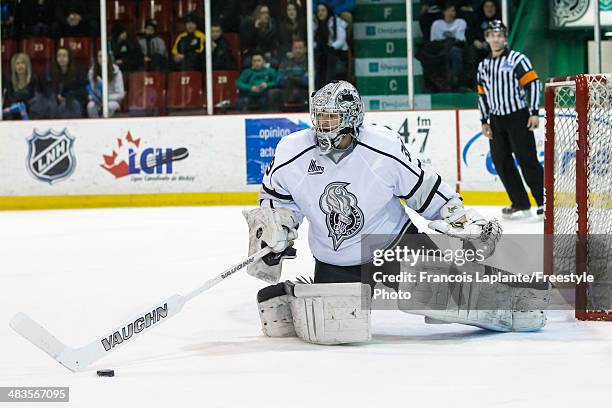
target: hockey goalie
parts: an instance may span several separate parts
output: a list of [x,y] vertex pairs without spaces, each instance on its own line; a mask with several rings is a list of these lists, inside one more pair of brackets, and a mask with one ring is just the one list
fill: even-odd
[[[355,87],[344,81],[333,81],[313,94],[310,105],[313,127],[283,137],[276,148],[275,156],[265,173],[259,199],[260,207],[244,213],[249,227],[249,255],[268,245],[273,252],[248,267],[248,273],[271,284],[258,292],[257,301],[264,334],[271,337],[296,336],[309,343],[332,344],[363,342],[371,339],[370,327],[373,261],[371,251],[364,251],[363,237],[381,237],[374,247],[382,249],[398,246],[406,248],[436,248],[434,241],[413,224],[404,204],[429,221],[429,227],[460,242],[467,247],[481,249],[488,257],[493,253],[502,233],[500,224],[464,207],[460,196],[434,171],[412,157],[397,133],[382,127],[364,124],[363,103]],[[412,283],[391,285],[394,290],[409,290],[414,296],[396,303],[400,310],[425,316],[425,323],[459,323],[496,331],[535,331],[546,324],[547,289],[528,285],[464,283]],[[283,260],[297,256],[292,246],[298,235],[298,228],[305,217],[309,222],[308,242],[315,261],[314,278],[279,283]],[[420,265],[398,261],[385,266],[385,272],[417,270]],[[461,273],[488,273],[492,267],[473,261]],[[454,274],[453,269],[439,265],[441,274]],[[469,301],[458,299],[457,293],[469,294]],[[435,263],[426,266],[435,269]]]

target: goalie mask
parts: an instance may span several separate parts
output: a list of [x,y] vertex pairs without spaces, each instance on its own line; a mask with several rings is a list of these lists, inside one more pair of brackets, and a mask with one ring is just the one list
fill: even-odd
[[349,134],[356,138],[357,134],[357,129],[362,125],[364,116],[363,109],[363,104],[356,88],[348,82],[344,81],[333,81],[314,93],[311,100],[310,109],[311,119],[315,129],[318,146],[321,154],[327,154],[331,152],[333,148],[337,148],[344,135]]

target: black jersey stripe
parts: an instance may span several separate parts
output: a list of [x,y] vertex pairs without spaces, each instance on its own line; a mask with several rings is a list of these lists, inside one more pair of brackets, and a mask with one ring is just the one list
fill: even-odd
[[279,193],[272,189],[268,187],[264,184],[262,182],[262,187],[264,191],[274,197],[284,200],[288,200],[293,201],[293,197],[290,195],[286,195]]
[[423,182],[424,178],[424,172],[422,172],[417,182],[408,194],[398,197],[406,200],[412,197],[421,186]]
[[423,204],[417,211],[417,213],[422,213],[428,208],[432,201],[442,181],[441,177],[439,174],[430,193],[427,198]]
[[287,161],[281,164],[277,167],[272,170],[270,174],[270,179],[274,173],[281,168],[289,164],[294,161],[300,157],[304,154],[313,149],[317,146],[316,145],[312,145],[299,153],[298,154]]
[[438,195],[447,202],[450,201],[450,198],[446,197],[444,194],[439,191],[436,191],[437,196]]
[[407,221],[392,242],[392,243],[387,246],[386,249],[391,249],[398,245],[401,240],[406,233],[409,228],[409,227],[413,225],[411,220],[409,218]]
[[415,176],[420,177],[420,174],[406,164],[401,160],[394,156],[388,153],[381,151],[362,142],[358,141],[355,143],[375,152],[384,156],[386,156],[398,162],[407,169],[415,175]]

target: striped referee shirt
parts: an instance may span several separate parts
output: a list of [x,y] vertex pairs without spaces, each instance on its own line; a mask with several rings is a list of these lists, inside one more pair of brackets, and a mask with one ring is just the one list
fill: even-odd
[[[537,115],[538,111],[541,85],[537,74],[528,58],[522,53],[506,49],[499,57],[494,58],[490,56],[479,63],[477,77],[477,89],[479,96],[479,110],[482,123],[487,123],[490,115],[503,116],[528,107],[531,115]],[[527,93],[530,97],[527,102]]]

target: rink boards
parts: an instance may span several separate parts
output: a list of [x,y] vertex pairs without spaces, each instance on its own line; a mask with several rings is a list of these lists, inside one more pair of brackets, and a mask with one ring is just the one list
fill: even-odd
[[[263,171],[274,155],[274,150],[280,138],[294,131],[308,127],[310,119],[308,114],[273,114],[147,118],[129,118],[0,122],[0,204],[0,209],[73,208],[131,206],[255,204]],[[487,140],[481,135],[478,110],[427,110],[416,111],[367,112],[365,122],[387,127],[398,133],[414,156],[437,169],[445,181],[460,190],[466,201],[472,204],[505,204],[506,198],[490,158]],[[539,153],[543,161],[543,123],[535,134]]]

